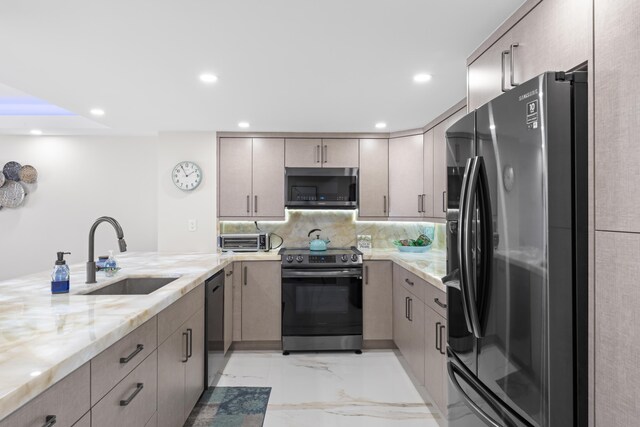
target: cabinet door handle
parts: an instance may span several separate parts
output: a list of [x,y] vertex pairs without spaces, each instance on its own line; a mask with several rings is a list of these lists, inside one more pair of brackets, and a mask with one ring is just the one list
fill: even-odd
[[413,302],[412,298],[409,297],[409,310],[408,317],[409,321],[413,321],[412,312],[412,302]]
[[505,66],[506,62],[505,59],[506,55],[509,55],[509,50],[503,50],[501,54],[501,88],[502,92],[506,92],[508,90],[505,86]]
[[45,418],[45,425],[44,423],[42,427],[51,427],[56,424],[57,420],[57,419],[56,415],[47,415]]
[[120,406],[126,406],[132,402],[134,398],[138,395],[141,390],[143,389],[144,385],[143,383],[137,383],[136,388],[132,394],[125,400],[120,400]]
[[439,299],[440,298],[435,298],[434,301],[436,304],[445,309],[447,308],[447,304],[442,303]]
[[408,319],[409,319],[409,307],[408,309],[409,301],[409,297],[405,297],[405,318]]
[[248,214],[250,211],[250,195],[247,195],[246,198],[246,210]]
[[120,362],[121,364],[125,364],[129,362],[131,360],[139,353],[145,348],[142,344],[138,344],[136,348],[131,354],[126,357],[124,357],[120,358]]
[[244,274],[243,281],[243,283],[246,287],[247,283],[247,272],[248,268],[246,265],[243,270]]
[[383,195],[383,213],[387,214],[387,196],[385,195]]
[[435,325],[435,348],[440,352],[441,352],[440,335],[439,337],[440,332],[440,328],[441,322],[437,322]]
[[326,145],[324,145],[324,163],[327,163],[328,161],[328,146]]
[[425,202],[426,194],[422,194],[422,202],[421,204],[423,214],[425,211]]
[[419,213],[423,212],[421,210],[421,196],[422,195],[418,194],[418,207],[417,209]]
[[369,283],[369,267],[370,266],[366,265],[364,266],[365,284],[366,285],[370,284]]
[[414,282],[411,281],[407,278],[405,278],[405,282],[411,286],[414,286]]
[[185,349],[184,347],[185,353],[185,358],[180,362],[185,363],[189,360],[188,353],[188,333],[183,331],[182,336],[185,342]]
[[442,196],[442,211],[446,213],[447,209],[447,199],[446,194],[447,196],[447,191],[443,191]]
[[444,330],[446,326],[443,324],[441,324],[440,327],[440,352],[442,355],[446,355],[445,348],[442,341],[443,337],[443,330]]
[[258,211],[258,196],[256,195],[254,195],[254,212],[257,213]]
[[188,348],[187,359],[191,358],[192,356],[192,338],[193,332],[191,328],[189,328],[187,329],[188,337]]
[[514,87],[518,86],[520,84],[515,82],[515,56],[514,54],[515,48],[519,46],[519,43],[514,43],[510,45],[509,55],[510,53],[510,84],[513,88]]
[[316,163],[320,163],[321,162],[320,145],[316,145]]

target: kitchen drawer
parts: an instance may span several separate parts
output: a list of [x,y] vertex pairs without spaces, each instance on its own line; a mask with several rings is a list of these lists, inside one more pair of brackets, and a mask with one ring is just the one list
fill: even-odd
[[446,307],[447,301],[446,293],[429,283],[426,283],[425,292],[425,304],[428,306],[441,316],[446,319],[447,315]]
[[401,283],[403,287],[411,293],[418,299],[423,302],[425,302],[425,290],[426,286],[431,286],[422,279],[405,269],[394,263],[393,272],[393,279],[394,283]]
[[157,408],[157,352],[154,351],[100,401],[92,409],[92,427],[110,427],[114,426],[123,427],[137,427],[144,426],[153,416]]
[[102,352],[91,361],[91,404],[94,405],[110,390],[127,375],[151,353],[157,348],[157,319],[154,317]]
[[201,284],[158,314],[157,318],[158,326],[158,337],[157,344],[159,345],[163,342],[175,331],[182,325],[195,313],[204,306],[204,285]]
[[26,404],[4,420],[0,422],[0,427],[41,427],[46,424],[47,417],[55,416],[55,427],[70,427],[79,420],[90,408],[90,368],[88,362]]

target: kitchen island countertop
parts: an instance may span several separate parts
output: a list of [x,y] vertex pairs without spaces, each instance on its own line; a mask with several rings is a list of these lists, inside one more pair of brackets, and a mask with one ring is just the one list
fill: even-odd
[[[69,294],[51,295],[50,290],[50,272],[46,271],[0,282],[0,386],[0,421],[4,418],[128,334],[229,264],[236,261],[280,261],[278,252],[258,253],[234,253],[212,254],[194,253],[166,254],[147,252],[121,254],[118,258],[122,271],[114,277],[108,278],[101,272],[97,273],[97,284],[85,285],[85,265],[71,265],[71,285]],[[441,279],[445,269],[445,252],[433,250],[424,254],[404,254],[394,250],[372,250],[364,253],[364,260],[390,260],[412,272],[440,289],[444,290]],[[177,277],[176,280],[148,295],[83,295],[127,277],[150,277]]]

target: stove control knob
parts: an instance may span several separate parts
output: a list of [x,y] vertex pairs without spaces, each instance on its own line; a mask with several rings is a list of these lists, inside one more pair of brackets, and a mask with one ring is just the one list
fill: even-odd
[[341,257],[342,262],[347,262],[349,258],[348,259],[348,255],[344,254]]
[[292,263],[294,259],[293,255],[287,255],[286,260],[288,263]]
[[298,255],[296,258],[296,260],[299,264],[300,263],[303,261],[303,257],[302,255]]
[[358,260],[358,256],[357,254],[353,254],[351,255],[351,259],[353,262],[357,262]]

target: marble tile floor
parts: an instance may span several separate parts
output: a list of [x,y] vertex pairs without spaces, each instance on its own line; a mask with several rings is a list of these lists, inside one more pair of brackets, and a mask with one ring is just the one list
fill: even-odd
[[218,383],[221,386],[259,386],[272,387],[264,427],[319,427],[323,426],[340,427],[377,426],[428,427],[438,427],[436,420],[440,416],[431,404],[424,403],[393,351],[389,350],[364,351],[361,356],[350,352],[338,353],[296,353],[286,356],[274,351],[237,351],[232,353]]

